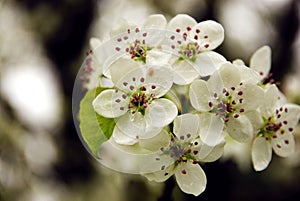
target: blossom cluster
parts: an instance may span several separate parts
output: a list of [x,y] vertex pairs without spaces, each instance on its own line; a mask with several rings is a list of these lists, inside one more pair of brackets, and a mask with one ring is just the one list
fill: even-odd
[[[151,181],[162,182],[175,175],[177,183],[182,191],[198,196],[206,189],[206,176],[200,165],[204,163],[218,160],[223,154],[224,146],[228,137],[240,143],[250,143],[252,148],[251,153],[253,166],[256,171],[264,170],[270,163],[273,151],[279,156],[286,157],[292,154],[295,148],[295,142],[293,132],[300,118],[300,106],[287,102],[284,96],[270,77],[271,59],[271,49],[267,46],[260,47],[251,57],[249,66],[239,59],[232,62],[228,61],[220,54],[214,51],[224,40],[224,29],[219,23],[209,20],[198,23],[194,18],[184,14],[179,14],[168,22],[164,16],[159,14],[149,16],[141,26],[125,22],[110,33],[110,38],[103,41],[94,37],[90,41],[91,49],[82,69],[83,73],[84,87],[89,91],[95,91],[91,100],[88,105],[92,107],[91,114],[97,121],[97,125],[106,139],[98,143],[97,136],[90,138],[93,133],[81,125],[81,134],[89,148],[96,146],[94,154],[102,164],[117,171],[135,174],[141,174]],[[81,115],[79,124],[83,124],[85,116]],[[82,105],[80,110],[86,110]]]

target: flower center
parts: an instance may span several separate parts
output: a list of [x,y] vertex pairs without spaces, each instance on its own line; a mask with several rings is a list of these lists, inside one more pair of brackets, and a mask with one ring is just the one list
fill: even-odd
[[142,61],[143,63],[147,63],[146,62],[147,51],[149,51],[154,48],[149,46],[146,44],[147,36],[150,35],[146,32],[142,32],[139,28],[135,28],[134,30],[130,29],[128,29],[126,34],[121,37],[116,38],[117,43],[118,45],[114,49],[118,52],[127,53],[130,55],[131,59],[133,59],[136,61]]
[[[220,97],[217,93],[214,93],[214,102],[210,101],[208,104],[211,109],[210,112],[220,116],[224,119],[225,123],[229,122],[229,117],[232,116],[235,118],[239,117],[241,113],[245,112],[245,109],[239,106],[243,103],[243,91],[241,90],[236,90],[235,86],[230,88],[230,89],[223,88],[223,93]],[[242,84],[243,83],[239,84],[242,85]]]
[[126,48],[126,52],[127,52],[132,56],[130,57],[136,61],[142,61],[143,63],[147,63],[146,62],[147,51],[151,50],[153,48],[148,47],[145,43],[145,40],[142,41],[136,40],[132,43],[129,43],[129,48]]
[[[196,159],[196,155],[200,152],[194,147],[196,146],[200,143],[196,142],[198,141],[192,142],[188,139],[191,137],[191,134],[186,134],[188,135],[183,136],[185,135],[180,136],[180,138],[173,137],[172,136],[171,141],[168,147],[162,147],[161,150],[163,155],[168,155],[175,160],[175,167],[179,164],[183,162],[192,161],[196,164],[199,161]],[[163,166],[162,169],[164,169]]]
[[198,54],[200,53],[199,46],[196,42],[194,43],[189,43],[185,45],[180,46],[180,51],[177,52],[181,55],[179,58],[179,60],[183,60],[186,59],[191,61],[194,62],[196,61],[197,55]]
[[139,112],[144,115],[145,113],[145,111],[149,104],[151,103],[155,96],[153,93],[150,93],[150,94],[146,92],[146,87],[144,86],[142,86],[132,94],[130,98],[129,105],[128,107],[132,114],[134,114],[137,112]]

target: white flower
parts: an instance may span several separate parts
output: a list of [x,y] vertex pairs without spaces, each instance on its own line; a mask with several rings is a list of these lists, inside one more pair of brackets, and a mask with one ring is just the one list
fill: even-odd
[[[119,27],[111,31],[110,35],[110,39],[102,43],[102,45],[94,51],[96,57],[99,62],[103,67],[103,73],[106,77],[110,78],[110,73],[111,69],[115,68],[119,68],[118,64],[115,64],[116,61],[121,58],[126,59],[130,59],[137,62],[142,66],[146,63],[148,64],[148,56],[152,54],[149,52],[154,52],[154,57],[158,57],[159,53],[163,54],[160,58],[167,56],[161,52],[159,47],[162,40],[164,40],[165,27],[167,23],[165,17],[159,14],[154,15],[150,15],[144,22],[142,26],[135,25],[128,22],[124,20],[119,26]],[[156,60],[156,65],[160,61]]]
[[[211,162],[216,160],[223,154],[224,141],[219,144],[215,147],[211,147],[203,144],[199,136],[200,127],[198,115],[192,114],[185,114],[175,118],[174,122],[173,135],[168,145],[160,148],[161,151],[153,161],[149,161],[147,165],[155,164],[155,169],[157,164],[161,164],[160,170],[152,173],[144,174],[149,180],[153,180],[159,182],[163,182],[173,175],[175,175],[177,183],[183,192],[197,196],[202,193],[206,187],[206,176],[199,164],[199,162]],[[207,149],[210,149],[210,154],[203,156]]]
[[229,135],[234,139],[240,142],[247,142],[251,140],[253,135],[253,128],[251,123],[246,114],[251,111],[256,110],[264,96],[263,90],[255,84],[243,83],[241,79],[241,75],[238,67],[228,62],[222,65],[219,70],[212,74],[208,81],[200,80],[196,80],[191,84],[189,93],[192,106],[198,111],[203,113],[204,118],[210,119],[212,126],[204,132],[200,133],[204,142],[212,146],[219,141],[224,126]]
[[295,142],[294,137],[292,133],[299,120],[300,116],[300,106],[293,104],[288,104],[288,103],[278,106],[278,97],[280,97],[277,87],[275,85],[271,85],[265,92],[265,104],[259,108],[261,113],[261,118],[256,118],[254,122],[254,126],[256,129],[256,136],[253,143],[252,148],[252,160],[255,171],[260,171],[265,169],[269,164],[271,160],[272,154],[272,148],[277,155],[282,157],[286,157],[290,155],[294,152],[295,148]]
[[116,124],[113,135],[117,143],[124,144],[132,144],[137,143],[139,139],[150,138],[159,133],[161,129],[171,123],[178,113],[176,105],[171,101],[165,98],[161,98],[171,89],[173,79],[167,68],[151,66],[137,68],[134,66],[135,62],[129,63],[124,62],[117,72],[112,73],[112,80],[115,86],[114,89],[108,89],[101,92],[93,101],[93,106],[96,112],[102,116],[108,118],[115,118]]
[[163,48],[173,54],[172,66],[176,74],[174,81],[177,84],[186,84],[190,83],[199,76],[205,76],[210,75],[218,68],[219,64],[227,60],[221,55],[213,51],[211,51],[220,45],[224,38],[224,31],[222,26],[217,22],[209,20],[198,23],[190,16],[183,14],[179,14],[170,20],[166,28],[171,31],[165,41]]

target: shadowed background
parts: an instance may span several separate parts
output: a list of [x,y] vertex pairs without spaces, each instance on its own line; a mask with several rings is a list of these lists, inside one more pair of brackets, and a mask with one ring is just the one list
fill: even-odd
[[272,49],[272,71],[275,80],[281,82],[280,88],[287,96],[290,102],[300,104],[300,40],[299,17],[300,3],[296,0],[152,0],[147,1],[129,0],[46,0],[42,1],[34,0],[12,1],[0,0],[0,201],[88,201],[193,200],[270,200],[275,201],[298,200],[300,196],[300,128],[296,129],[297,150],[295,154],[288,159],[284,159],[274,156],[270,165],[265,171],[257,173],[252,168],[249,153],[242,153],[238,150],[232,150],[219,161],[202,165],[208,180],[206,191],[198,197],[187,195],[181,192],[172,179],[163,184],[148,182],[144,177],[117,173],[102,166],[92,158],[81,143],[73,123],[71,106],[73,85],[78,71],[89,47],[89,38],[93,36],[105,38],[122,17],[140,24],[148,14],[161,13],[169,19],[179,13],[186,13],[195,18],[198,22],[210,19],[220,22],[225,30],[225,41],[216,51],[222,54],[229,60],[240,58],[248,63],[251,55],[256,49],[264,45],[269,45]]

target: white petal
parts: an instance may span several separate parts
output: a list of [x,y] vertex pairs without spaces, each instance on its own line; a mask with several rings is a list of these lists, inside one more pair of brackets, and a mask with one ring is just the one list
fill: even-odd
[[126,33],[128,29],[132,29],[136,28],[137,25],[134,24],[122,18],[123,19],[120,19],[116,27],[110,32],[110,36],[112,37],[116,36],[120,34]]
[[266,90],[264,93],[263,101],[261,103],[260,110],[264,116],[270,116],[274,113],[278,103],[279,91],[276,85],[270,85]]
[[209,102],[213,101],[212,100],[206,81],[202,80],[196,80],[191,83],[189,93],[191,104],[196,110],[201,111],[208,111],[212,108],[209,107]]
[[264,46],[260,48],[252,55],[252,56],[250,60],[250,68],[253,69],[259,73],[261,77],[261,79],[267,76],[270,70],[271,66],[271,50],[269,46]]
[[261,171],[265,169],[269,164],[271,160],[272,156],[272,150],[271,143],[263,137],[256,137],[253,143],[252,148],[252,158],[253,166],[256,171]]
[[207,76],[213,74],[216,70],[220,68],[221,64],[222,64],[227,61],[226,60],[223,56],[213,51],[209,51],[207,52],[203,52],[199,54],[198,54],[194,68],[196,69],[200,76]]
[[258,84],[260,82],[261,78],[259,74],[254,70],[244,65],[235,65],[238,66],[241,76],[242,81],[243,83]]
[[156,66],[152,67],[150,67],[146,70],[145,83],[147,86],[147,92],[152,93],[154,94],[156,98],[160,97],[164,95],[171,89],[173,82],[173,78],[171,68],[162,67]]
[[253,127],[254,132],[258,131],[259,129],[263,127],[264,121],[263,123],[262,115],[259,111],[255,110],[250,110],[252,111],[245,112],[246,117],[247,116],[251,123]]
[[122,145],[133,145],[137,143],[139,141],[136,138],[131,136],[131,137],[125,134],[116,126],[115,125],[112,136],[115,142]]
[[[293,128],[298,124],[300,116],[300,106],[295,104],[291,104],[289,103],[284,105],[280,107],[282,107],[282,112],[279,114],[281,115],[280,118],[277,119],[282,122],[285,121],[287,121],[287,124],[283,124],[282,126],[287,130],[290,128]],[[277,109],[280,111],[280,108]]]
[[169,178],[174,174],[174,165],[172,165],[167,167],[163,170],[152,173],[148,173],[143,175],[144,176],[150,181],[160,182],[164,182],[165,181]]
[[[140,77],[144,77],[145,71],[146,70],[141,67],[140,67],[139,63],[131,59],[123,57],[124,58],[120,58],[114,62],[111,66],[109,70],[110,72],[111,78],[116,87],[125,91],[133,91],[129,88],[131,85],[135,87],[141,84],[139,81]],[[132,81],[133,77],[135,77],[137,81]],[[125,86],[124,83],[128,83]]]
[[178,165],[175,171],[175,175],[177,183],[180,188],[183,192],[197,196],[199,195],[205,190],[207,181],[206,176],[204,172],[201,167],[197,164],[193,164],[188,162],[189,163],[182,163]]
[[162,99],[157,99],[152,101],[150,105],[146,108],[145,115],[146,120],[148,125],[150,126],[159,127],[163,127],[171,123],[174,119],[177,116],[178,112],[176,105],[171,101],[167,99],[161,98]]
[[272,138],[272,146],[275,153],[279,156],[283,157],[287,157],[294,153],[295,151],[295,141],[294,137],[292,133],[286,133],[282,135],[281,134],[277,134],[277,138]]
[[[255,84],[243,84],[242,87],[238,88],[243,92],[243,95],[241,96],[243,99],[242,105],[241,103],[239,106],[239,107],[243,108],[246,110],[256,110],[259,106],[263,104],[264,100],[264,90],[259,86]],[[237,96],[239,96],[238,94]]]
[[[135,174],[143,174],[160,171],[163,164],[167,167],[174,163],[173,159],[165,155],[160,156],[158,152],[151,152],[147,150],[143,149],[137,144],[129,146],[127,145],[122,145],[118,144],[111,138],[102,144],[99,150],[99,154],[100,162],[107,167],[117,171],[126,173]],[[156,160],[158,156],[161,160]]]
[[[200,31],[200,33],[198,35],[198,41],[204,46],[200,49],[207,51],[205,50],[212,50],[219,46],[223,41],[224,39],[224,30],[221,24],[211,20],[209,20],[201,22],[194,26],[192,32],[196,34],[196,30],[199,29]],[[206,44],[210,45],[207,47],[205,47]],[[195,36],[191,35],[191,39],[192,38]],[[207,38],[204,36],[208,36]]]
[[157,50],[154,49],[152,50],[148,52],[147,51],[146,62],[148,65],[161,66],[169,66],[169,61],[171,57],[171,54],[167,53]]
[[227,62],[223,64],[222,65],[219,69],[219,70],[212,74],[212,75],[208,81],[208,85],[210,89],[215,92],[222,91],[224,87],[227,88],[235,87],[239,85],[241,81],[241,76],[237,67],[232,64],[228,62]]
[[174,71],[174,83],[178,84],[179,85],[184,85],[189,84],[198,77],[199,77],[198,73],[195,68],[194,65],[186,60],[179,60],[181,61],[176,60],[172,65],[172,67]]
[[[223,131],[224,123],[224,121],[218,116],[213,113],[203,113],[201,114],[200,115],[200,137],[203,143],[207,144],[207,145],[212,147],[215,146],[224,140],[225,135]],[[207,150],[208,152],[211,150]],[[204,157],[206,156],[205,154]]]
[[181,136],[185,136],[188,134],[190,134],[192,139],[196,138],[199,134],[199,116],[195,114],[192,114],[189,113],[185,114],[178,116],[174,119],[174,123],[173,132],[179,139],[180,137]]
[[170,136],[167,131],[163,130],[160,133],[151,138],[145,139],[140,139],[139,142],[140,147],[141,147],[147,150],[154,151],[160,150],[160,148],[165,147],[169,144],[170,140]]
[[226,128],[226,130],[231,137],[239,142],[246,143],[244,142],[249,142],[253,137],[253,128],[251,123],[249,119],[244,115],[241,115],[237,118],[235,118],[231,117],[227,123]]
[[166,27],[167,23],[167,21],[165,17],[163,16],[165,15],[157,14],[153,14],[155,15],[151,15],[144,20],[143,24],[143,28],[149,28],[162,29]]
[[197,24],[196,20],[188,15],[184,14],[179,14],[177,15],[169,21],[168,26],[167,26],[169,30],[176,31],[176,29],[180,29],[181,32],[185,32],[188,30],[185,28],[189,27],[191,28]]
[[223,155],[224,151],[225,140],[222,141],[222,142],[217,145],[213,147],[206,145],[207,144],[202,144],[199,154],[199,160],[202,162],[212,162],[217,160]]
[[131,112],[127,112],[127,113],[123,115],[119,118],[116,121],[116,125],[120,130],[122,132],[129,137],[134,138],[149,138],[153,136],[145,136],[146,122],[143,115],[141,113],[137,112],[134,114],[129,113]]
[[117,92],[117,94],[115,90],[108,89],[103,91],[93,100],[92,104],[94,108],[95,111],[99,114],[104,117],[111,118],[119,117],[127,112],[128,104],[128,99],[126,96],[125,100],[122,96],[122,92],[121,91]]

